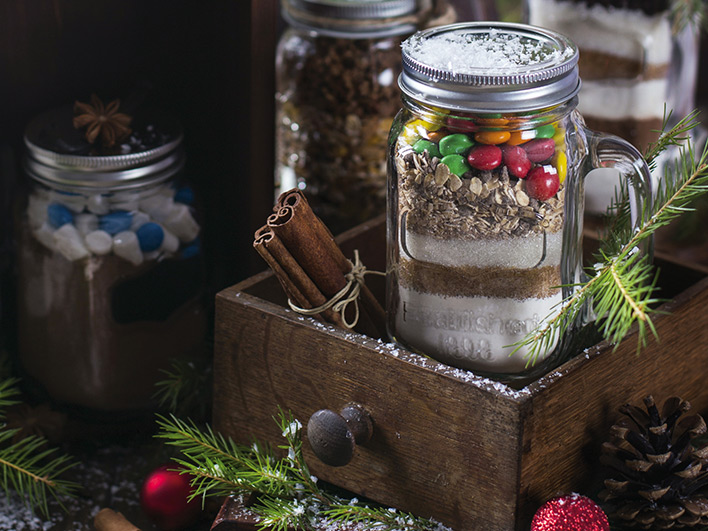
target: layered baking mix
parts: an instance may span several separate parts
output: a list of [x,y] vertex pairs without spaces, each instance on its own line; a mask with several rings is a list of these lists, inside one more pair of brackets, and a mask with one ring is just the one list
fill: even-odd
[[[396,143],[394,156],[398,185],[399,238],[398,305],[395,317],[396,340],[444,362],[464,368],[495,373],[521,372],[527,364],[525,348],[510,357],[511,345],[521,340],[544,320],[562,297],[560,271],[565,188],[564,184],[567,168],[563,127],[558,123],[516,132],[502,131],[466,132],[413,119],[405,126]],[[505,118],[492,118],[497,125],[506,123]]]
[[579,69],[583,83],[578,108],[590,129],[613,133],[629,141],[642,151],[651,142],[656,140],[663,121],[665,103],[669,100],[670,66],[672,54],[672,33],[669,17],[670,1],[657,1],[624,0],[529,0],[529,19],[531,24],[559,31],[571,38],[580,50]]

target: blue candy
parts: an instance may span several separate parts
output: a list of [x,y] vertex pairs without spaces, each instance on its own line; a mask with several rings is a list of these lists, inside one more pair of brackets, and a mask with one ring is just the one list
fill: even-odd
[[57,203],[53,203],[47,206],[47,212],[49,224],[54,228],[58,228],[68,223],[73,223],[74,217],[72,212],[68,208],[61,204]]
[[149,222],[144,224],[135,231],[139,242],[140,248],[143,252],[150,252],[159,248],[164,240],[164,231],[160,225],[152,222]]
[[126,211],[115,211],[100,217],[99,220],[99,228],[104,231],[112,235],[115,235],[120,232],[129,230],[132,224],[132,219],[133,217],[131,213]]
[[186,246],[182,250],[182,258],[187,259],[185,258],[190,258],[199,254],[201,249],[201,244],[198,237],[191,242]]
[[174,201],[189,205],[191,205],[194,201],[194,192],[190,187],[186,186],[179,189],[176,193],[174,197]]

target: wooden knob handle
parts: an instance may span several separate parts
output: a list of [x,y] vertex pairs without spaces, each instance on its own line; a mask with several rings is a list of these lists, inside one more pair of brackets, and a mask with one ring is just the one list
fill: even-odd
[[343,466],[351,461],[357,444],[365,444],[370,440],[373,430],[373,423],[369,414],[364,408],[357,404],[347,404],[339,413],[326,409],[317,411],[310,417],[307,427],[307,436],[313,451],[318,458],[324,463],[331,466]]

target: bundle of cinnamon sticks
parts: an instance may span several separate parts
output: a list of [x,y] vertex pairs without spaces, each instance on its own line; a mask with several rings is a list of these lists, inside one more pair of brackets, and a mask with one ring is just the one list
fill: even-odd
[[[274,213],[269,216],[265,225],[256,231],[253,245],[275,274],[292,303],[302,308],[310,309],[322,306],[345,287],[349,281],[345,276],[352,271],[353,264],[344,255],[326,226],[313,212],[301,190],[293,189],[280,195],[274,207]],[[355,330],[375,338],[385,338],[385,316],[383,308],[364,284],[360,291],[361,317]],[[347,329],[343,316],[329,308],[314,317]]]

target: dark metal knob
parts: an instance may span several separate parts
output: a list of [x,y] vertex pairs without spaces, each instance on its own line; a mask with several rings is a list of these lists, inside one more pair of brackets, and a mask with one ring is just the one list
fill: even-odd
[[365,444],[370,440],[373,430],[373,423],[369,414],[363,407],[357,404],[347,404],[339,413],[326,409],[317,411],[310,417],[307,427],[307,434],[309,442],[315,455],[324,463],[331,466],[343,466],[351,461],[357,444],[361,445]]

